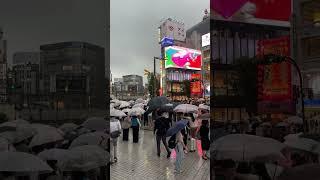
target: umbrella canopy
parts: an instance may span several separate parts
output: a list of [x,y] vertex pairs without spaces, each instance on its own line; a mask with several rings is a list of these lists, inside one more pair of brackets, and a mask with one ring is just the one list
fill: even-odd
[[123,111],[115,109],[111,109],[113,110],[110,110],[110,117],[123,117],[127,116]]
[[177,122],[173,127],[169,128],[169,130],[167,132],[166,136],[168,137],[174,135],[180,131],[181,130],[185,128],[188,122],[187,120],[181,120]]
[[102,166],[105,166],[109,161],[110,157],[109,153],[98,146],[92,145],[87,145],[83,146],[79,146],[71,149],[68,152],[69,155],[64,158],[60,161],[58,163],[58,167],[63,171],[89,171],[89,170],[98,168]]
[[145,111],[141,108],[137,107],[139,108],[132,108],[128,113],[129,116],[135,116],[142,115]]
[[10,123],[8,127],[2,126],[1,129],[3,130],[3,128],[12,128],[7,130],[6,130],[0,132],[0,137],[7,139],[10,143],[14,144],[30,138],[34,136],[36,132],[36,131],[30,124],[26,123],[21,123],[23,124],[15,124],[15,125],[10,127]]
[[59,161],[64,158],[68,155],[68,150],[64,149],[60,149],[55,148],[51,149],[45,150],[39,153],[38,156],[39,157],[43,160],[46,161],[50,160],[54,160]]
[[282,143],[278,141],[271,138],[267,138],[258,136],[243,134],[232,134],[221,137],[213,142],[212,149],[211,147],[212,152],[217,160],[230,159],[237,161],[245,161],[266,162],[272,162],[285,159],[281,152],[286,146]]
[[288,123],[302,125],[303,123],[303,119],[297,116],[292,116],[288,118],[287,121]]
[[319,145],[319,142],[312,140],[313,139],[304,138],[298,137],[300,138],[293,138],[285,139],[287,140],[283,143],[285,144],[289,147],[300,150],[311,152]]
[[73,123],[65,123],[58,128],[65,133],[66,133],[76,130],[79,126]]
[[130,103],[125,101],[121,101],[120,107],[118,108],[123,108],[130,107],[131,104]]
[[0,127],[16,127],[20,125],[26,124],[30,124],[29,122],[21,119],[17,119],[19,120],[9,121],[5,122],[0,124]]
[[302,133],[299,133],[295,134],[289,134],[284,137],[285,140],[288,140],[293,138],[295,138],[293,139],[298,138],[302,135],[304,134]]
[[210,111],[210,106],[202,104],[200,104],[199,107],[199,109],[202,109]]
[[14,145],[13,147],[8,140],[0,137],[0,152],[5,151],[15,151]]
[[275,126],[278,127],[288,127],[290,125],[288,123],[284,122],[280,122]]
[[87,129],[89,130],[100,131],[105,131],[107,127],[109,127],[108,121],[107,121],[102,117],[90,117],[92,118],[88,118],[85,122],[83,122],[82,126]]
[[179,105],[174,108],[174,112],[187,113],[194,113],[198,112],[198,107],[194,105],[188,104],[181,104]]
[[203,120],[210,120],[211,115],[209,114],[211,113],[204,113],[206,114],[202,114],[196,118]]
[[306,165],[302,165],[287,169],[284,170],[279,177],[278,180],[303,180],[301,179],[310,180],[318,180],[320,176],[320,165],[318,164],[304,164]]
[[108,143],[109,135],[106,134],[102,132],[92,132],[94,133],[89,133],[81,135],[77,138],[73,140],[69,148],[73,148],[78,146],[89,145],[97,145],[105,149],[109,148],[108,147]]
[[135,104],[144,103],[145,103],[145,100],[141,99],[143,98],[138,98],[135,102]]
[[161,96],[157,96],[159,97],[156,97],[152,99],[148,102],[147,106],[149,106],[148,111],[150,112],[155,110],[166,104],[168,104],[170,101],[166,98],[168,97]]
[[133,106],[131,107],[134,108],[144,108],[145,105],[143,103],[140,103],[136,104]]
[[65,138],[63,137],[64,133],[62,131],[54,127],[40,124],[33,124],[33,128],[34,126],[37,130],[37,132],[33,137],[29,145],[29,147],[33,147],[56,142],[61,141]]
[[132,109],[127,108],[125,109],[123,109],[122,112],[127,113]]
[[52,170],[47,163],[46,163],[38,157],[28,153],[20,152],[0,152],[0,172],[4,172],[2,171],[9,172],[38,172],[42,173],[51,172]]

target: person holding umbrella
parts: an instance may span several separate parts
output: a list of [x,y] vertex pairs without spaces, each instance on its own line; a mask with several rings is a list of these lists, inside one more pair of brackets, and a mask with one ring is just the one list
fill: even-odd
[[122,123],[123,135],[123,141],[128,141],[129,131],[129,127],[130,129],[131,123],[130,116],[128,115],[129,116],[125,117]]
[[200,130],[201,144],[203,153],[202,154],[202,158],[205,160],[209,159],[208,158],[206,153],[207,153],[208,150],[209,152],[210,146],[209,133],[208,120],[202,120],[202,124],[200,128]]
[[188,122],[187,120],[181,120],[177,122],[174,127],[172,127],[167,131],[166,136],[168,137],[170,136],[175,137],[175,146],[176,156],[175,169],[175,173],[181,173],[181,166],[184,154],[184,147],[187,151],[188,150],[187,146],[184,144],[183,137],[181,130],[185,128]]
[[169,123],[168,119],[164,117],[164,115],[161,111],[157,111],[158,118],[156,119],[154,129],[154,134],[156,134],[157,148],[157,154],[159,158],[160,156],[160,149],[161,139],[167,151],[167,158],[169,158],[171,154],[171,153],[168,147],[166,140],[166,133],[170,126]]
[[[111,117],[110,124],[110,130],[111,144],[110,144],[112,148],[110,149],[111,153],[110,152],[111,158],[111,163],[116,162],[117,162],[117,142],[119,135],[120,137],[121,125],[119,120],[118,118],[120,117]],[[115,154],[114,155],[114,156],[111,155]],[[112,152],[113,150],[113,154]]]
[[133,115],[131,119],[132,134],[133,136],[133,143],[138,143],[139,137],[139,129],[141,126],[141,125],[140,121],[136,115]]

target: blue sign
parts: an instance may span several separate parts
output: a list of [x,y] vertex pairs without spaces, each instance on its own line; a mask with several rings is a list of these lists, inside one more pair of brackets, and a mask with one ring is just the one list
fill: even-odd
[[165,47],[174,45],[174,39],[166,37],[164,37],[161,41],[161,47]]
[[313,100],[304,100],[304,104],[307,106],[320,106],[320,99],[317,99]]

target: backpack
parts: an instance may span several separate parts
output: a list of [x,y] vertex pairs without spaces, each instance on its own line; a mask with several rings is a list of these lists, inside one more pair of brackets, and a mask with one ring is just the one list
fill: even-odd
[[135,118],[134,117],[131,121],[131,126],[138,126],[139,124],[138,125],[138,120]]
[[170,149],[174,149],[175,148],[177,143],[176,140],[176,135],[173,135],[173,137],[172,135],[168,141],[168,146]]

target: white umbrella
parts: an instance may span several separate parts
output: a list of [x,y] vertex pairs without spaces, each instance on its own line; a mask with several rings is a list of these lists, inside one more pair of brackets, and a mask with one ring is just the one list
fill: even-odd
[[204,113],[206,114],[202,114],[197,117],[197,119],[201,119],[202,120],[203,119],[210,120],[210,113]]
[[110,109],[114,109],[114,104],[110,104]]
[[109,128],[109,124],[108,121],[107,121],[102,117],[92,117],[90,118],[89,118],[81,125],[85,128],[90,130],[99,131],[105,131],[108,126]]
[[134,102],[137,104],[141,103],[145,103],[145,100],[141,99],[143,98],[139,98]]
[[303,124],[303,119],[297,116],[292,116],[288,118],[287,121],[288,123],[295,124],[299,124],[299,125]]
[[306,138],[302,138],[298,137],[300,138],[290,138],[285,140],[284,144],[292,148],[305,151],[312,152],[319,144],[320,143],[311,139]]
[[284,144],[278,141],[271,138],[267,138],[258,136],[243,134],[231,134],[222,137],[214,141],[211,149],[216,159],[220,160],[227,159],[232,159],[236,161],[246,161],[269,162],[273,162],[279,160],[281,160],[285,158],[281,152],[281,150],[285,148]]
[[131,108],[144,108],[144,104],[142,103],[138,103],[140,104],[136,104]]
[[64,132],[61,130],[53,126],[43,124],[37,123],[32,124],[31,125],[36,131],[37,133],[41,132],[39,133],[46,131],[56,131],[62,135],[64,135]]
[[210,111],[210,106],[202,104],[200,104],[199,107],[199,109],[202,109]]
[[128,113],[129,116],[135,116],[142,115],[145,111],[141,108],[132,108]]
[[48,165],[47,163],[46,163],[38,157],[28,153],[20,152],[0,152],[0,172],[41,172],[39,173],[51,172],[52,170]]
[[56,129],[52,127],[48,127],[42,126],[44,127],[38,126],[37,132],[33,137],[29,145],[29,147],[33,147],[56,142],[61,141],[64,139],[63,135],[64,135],[62,131],[58,129]]
[[120,107],[118,108],[123,108],[130,107],[130,103],[125,101],[121,101]]
[[72,142],[69,148],[73,148],[78,146],[89,145],[97,145],[105,149],[109,148],[108,147],[108,143],[109,135],[106,134],[102,132],[92,132],[94,133],[89,133],[81,135],[72,141]]
[[8,140],[0,137],[0,152],[5,151],[15,151],[14,145],[13,147]]
[[127,108],[125,109],[123,109],[122,112],[127,113],[132,109]]
[[194,113],[198,112],[198,107],[194,105],[188,104],[181,104],[177,106],[176,106],[173,111],[175,112],[186,113]]
[[116,103],[120,101],[116,99],[115,99],[114,99],[109,102],[114,103]]
[[115,109],[111,109],[113,110],[110,110],[110,117],[123,117],[127,116],[125,113],[120,110]]
[[89,170],[98,168],[102,166],[106,166],[106,165],[109,161],[110,157],[109,153],[98,146],[92,145],[86,145],[84,146],[80,146],[70,149],[69,154],[68,152],[69,155],[65,158],[58,162],[58,167],[63,171],[89,171]]
[[295,138],[293,139],[298,138],[302,135],[303,135],[302,131],[301,133],[293,134],[289,134],[284,137],[285,141],[286,140],[290,139]]
[[280,122],[275,126],[278,127],[288,127],[290,125],[288,123],[284,122]]
[[79,126],[73,123],[65,123],[58,128],[65,133],[66,133],[76,130]]
[[19,120],[9,121],[5,122],[0,124],[0,127],[16,127],[20,125],[29,124],[30,124],[29,122],[21,119],[17,119]]
[[51,149],[45,150],[39,153],[38,156],[39,157],[44,160],[46,161],[50,160],[54,160],[59,161],[64,158],[68,155],[68,150],[64,149],[60,149],[55,148]]
[[31,125],[26,123],[21,123],[23,124],[12,124],[12,126],[10,127],[10,123],[9,126],[4,126],[0,128],[4,128],[6,127],[13,128],[12,130],[4,131],[0,132],[0,137],[2,137],[8,140],[9,140],[9,142],[14,144],[30,138],[36,133],[36,131]]

